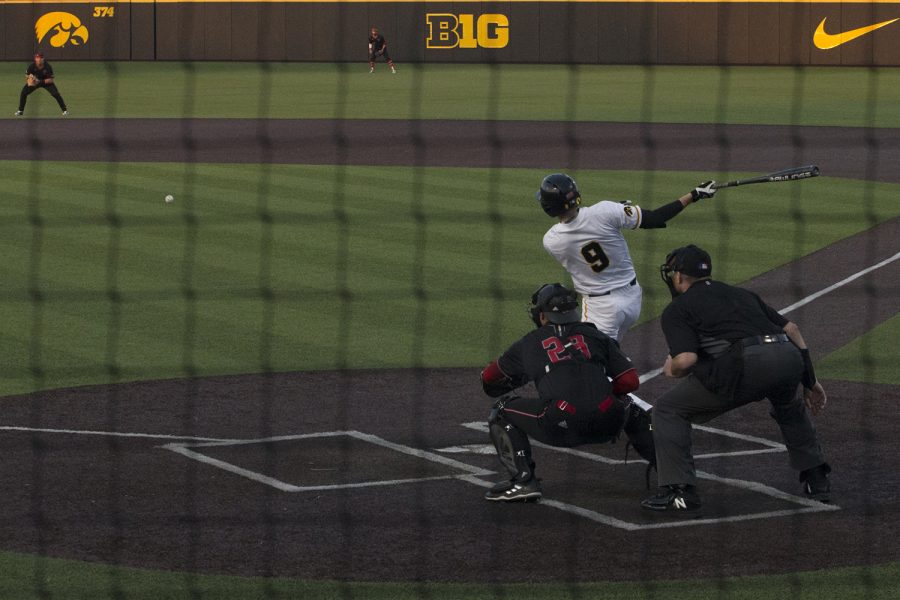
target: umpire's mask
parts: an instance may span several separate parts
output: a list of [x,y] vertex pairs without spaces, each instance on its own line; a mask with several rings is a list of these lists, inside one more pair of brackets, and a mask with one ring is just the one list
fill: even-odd
[[711,259],[709,254],[704,250],[694,245],[689,245],[674,250],[667,255],[665,263],[660,266],[660,274],[662,279],[666,284],[673,299],[679,295],[674,286],[672,279],[673,272],[680,272],[685,275],[697,278],[703,278],[711,276]]

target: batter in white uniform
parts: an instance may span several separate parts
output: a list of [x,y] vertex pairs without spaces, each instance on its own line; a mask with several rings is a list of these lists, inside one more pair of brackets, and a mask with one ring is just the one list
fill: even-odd
[[704,182],[677,200],[654,210],[644,209],[626,202],[602,201],[589,207],[581,207],[581,198],[575,181],[567,175],[558,173],[545,177],[537,194],[537,198],[546,214],[559,220],[543,237],[543,246],[571,275],[575,290],[582,296],[583,320],[594,323],[600,331],[621,342],[625,332],[639,318],[642,301],[642,290],[638,283],[627,243],[622,233],[623,229],[649,229],[666,227],[666,223],[689,204],[704,198],[711,198],[715,194],[714,181]]

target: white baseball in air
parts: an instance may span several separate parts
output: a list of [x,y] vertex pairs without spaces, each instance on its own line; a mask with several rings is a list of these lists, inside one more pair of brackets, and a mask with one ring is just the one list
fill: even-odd
[[165,201],[166,203],[170,203],[174,202],[174,196],[170,194],[165,196]]

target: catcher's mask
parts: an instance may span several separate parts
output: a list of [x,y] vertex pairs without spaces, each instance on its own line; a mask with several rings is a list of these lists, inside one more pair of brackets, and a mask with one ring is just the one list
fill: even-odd
[[580,205],[581,201],[580,193],[574,180],[566,174],[557,173],[549,175],[543,179],[540,189],[536,194],[536,198],[544,211],[548,216],[557,217],[565,213],[569,210]]
[[660,266],[660,274],[662,279],[667,286],[673,298],[679,295],[674,286],[672,279],[672,274],[678,272],[693,277],[702,278],[711,276],[711,259],[709,253],[693,244],[673,250],[667,255],[665,263]]
[[542,312],[546,320],[553,324],[564,324],[577,322],[581,320],[578,300],[575,293],[559,283],[542,285],[532,296],[529,311],[532,320],[537,328],[541,326],[540,316]]

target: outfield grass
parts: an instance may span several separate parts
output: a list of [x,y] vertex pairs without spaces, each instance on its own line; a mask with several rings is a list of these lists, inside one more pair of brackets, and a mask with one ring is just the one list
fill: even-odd
[[[530,326],[523,309],[537,284],[567,277],[540,247],[541,235],[551,223],[533,202],[533,192],[544,173],[532,170],[426,169],[296,166],[0,162],[0,250],[2,257],[0,395],[81,384],[213,374],[348,367],[471,366],[483,364]],[[366,65],[213,63],[93,63],[53,61],[73,117],[377,118],[573,120],[821,125],[900,127],[900,69],[733,67],[597,67],[446,65],[400,65],[400,74],[367,73]],[[169,573],[0,553],[0,598],[248,599],[253,598],[533,598],[832,599],[894,599],[899,565],[753,578],[579,585],[516,585],[354,584]],[[665,230],[627,233],[645,291],[644,319],[655,317],[669,298],[655,271],[667,250],[693,241],[713,252],[717,278],[738,283],[897,215],[898,186],[822,178],[793,186],[737,189],[688,209]],[[819,376],[897,383],[897,317],[819,363]],[[576,173],[587,200],[630,198],[652,208],[684,191],[708,173],[582,172]],[[28,117],[59,117],[54,100],[42,91],[29,97]],[[20,82],[25,63],[0,63],[3,81]],[[12,118],[19,84],[8,84],[9,109],[0,118]],[[177,196],[174,205],[161,201],[168,192]],[[719,180],[743,174],[719,173]]]
[[817,374],[824,378],[873,383],[897,385],[900,381],[900,345],[897,341],[900,337],[900,316],[895,316],[876,327],[866,335],[856,339],[850,343],[829,355],[817,364]]
[[[400,65],[398,75],[391,75],[385,67],[371,76],[366,64],[163,62],[131,63],[68,62],[54,61],[57,81],[74,117],[212,117],[235,118],[469,119],[778,124],[900,127],[900,68],[808,67],[700,67],[508,65]],[[29,96],[27,116],[59,116],[56,104],[48,94],[41,92]],[[0,79],[12,82],[23,76],[25,63],[0,63]],[[16,85],[8,85],[8,109],[0,117],[12,118],[18,93]]]
[[[244,372],[421,366],[473,366],[483,364],[530,326],[523,310],[532,291],[544,281],[568,281],[566,274],[541,248],[541,236],[552,223],[532,199],[542,171],[435,168],[428,169],[361,167],[65,163],[7,162],[0,180],[0,252],[4,257],[4,286],[0,302],[4,326],[0,395],[88,383]],[[657,315],[669,297],[656,272],[667,251],[693,241],[714,254],[717,278],[739,283],[896,215],[897,186],[823,177],[791,186],[737,189],[686,209],[666,230],[627,232],[645,293],[644,320]],[[688,189],[700,173],[577,172],[586,200],[633,198],[652,208]],[[868,197],[868,211],[846,204],[846,197]],[[173,205],[162,202],[168,192],[177,197]],[[746,225],[766,221],[765,229]]]
[[[669,598],[685,600],[895,600],[900,566],[894,565],[797,573],[788,575],[697,580],[571,584],[514,584],[498,585],[414,583],[367,583],[319,582],[282,578],[248,578],[153,571],[56,559],[45,559],[0,552],[0,597],[21,600],[52,598],[56,600],[79,600],[125,598],[132,600],[270,600],[274,598],[321,600],[346,600],[351,597],[372,600],[483,600],[489,598],[515,598],[519,600],[629,600]],[[44,578],[41,573],[53,573]]]

